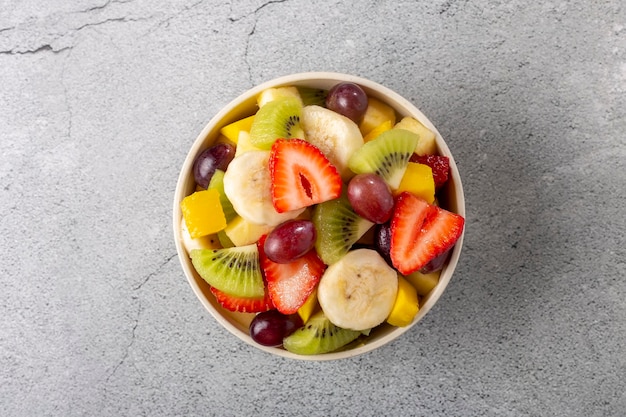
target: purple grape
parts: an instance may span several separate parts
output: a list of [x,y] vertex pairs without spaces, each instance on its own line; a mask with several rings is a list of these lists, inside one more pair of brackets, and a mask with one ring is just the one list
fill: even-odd
[[225,171],[228,166],[234,157],[235,153],[235,147],[226,143],[219,143],[202,151],[195,159],[193,167],[194,178],[198,186],[206,189],[213,175],[217,169]]
[[265,241],[263,249],[267,257],[274,262],[279,263],[290,263],[303,256],[313,248],[316,238],[316,230],[314,225],[311,221],[305,220],[289,220],[279,225],[268,234]]
[[265,346],[277,347],[281,345],[284,338],[292,333],[303,325],[302,320],[298,314],[289,315],[285,315],[275,310],[270,310],[256,315],[250,324],[249,329],[250,336],[255,342]]
[[442,254],[434,258],[430,261],[423,267],[419,271],[425,274],[441,270],[449,257],[450,249]]
[[360,216],[374,223],[381,224],[387,222],[390,218],[392,214],[394,205],[394,198],[386,182],[378,175],[371,173],[359,174],[352,178],[349,183],[347,189],[347,196],[355,212]]
[[343,82],[332,87],[329,91],[325,103],[327,108],[345,116],[357,123],[362,119],[368,106],[368,97],[362,88],[356,84],[348,82]]
[[388,221],[387,223],[381,224],[376,225],[375,229],[374,244],[377,251],[385,260],[390,266],[393,266],[390,255],[391,243],[391,229],[390,224]]

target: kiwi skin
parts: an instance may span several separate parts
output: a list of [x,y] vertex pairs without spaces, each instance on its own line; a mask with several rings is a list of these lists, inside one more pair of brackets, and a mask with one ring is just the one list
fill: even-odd
[[293,97],[283,97],[267,103],[260,108],[256,114],[250,130],[250,143],[257,148],[265,150],[269,150],[276,139],[281,138],[304,138],[304,133],[300,124],[302,113],[302,106],[297,98]]
[[255,243],[245,246],[217,249],[196,249],[191,251],[190,255],[194,268],[203,279],[210,285],[223,292],[234,296],[254,298],[263,297],[265,293],[265,287],[260,266],[258,249]]
[[303,355],[314,355],[332,352],[344,346],[358,338],[363,332],[340,328],[336,326],[329,321],[321,311],[311,317],[305,324],[283,340],[283,347],[290,352]]
[[325,264],[330,265],[342,258],[351,248],[374,224],[356,214],[352,208],[346,195],[344,194],[338,199],[328,201],[317,205],[314,209],[312,215],[312,220],[315,226],[317,233],[315,248],[319,256]]
[[351,156],[348,162],[348,166],[355,174],[374,173],[383,178],[392,189],[398,188],[407,166],[410,158],[413,154],[419,141],[419,137],[416,133],[401,129],[392,129],[382,133],[375,139],[366,143]]

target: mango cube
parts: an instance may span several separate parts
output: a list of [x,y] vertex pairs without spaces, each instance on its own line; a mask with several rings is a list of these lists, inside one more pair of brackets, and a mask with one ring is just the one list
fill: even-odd
[[399,128],[411,131],[419,135],[420,138],[415,151],[418,155],[433,155],[437,154],[437,147],[435,137],[435,133],[433,132],[416,119],[412,117],[405,117],[393,127],[395,128]]
[[243,131],[245,132],[249,132],[254,119],[254,115],[250,116],[232,123],[225,126],[220,129],[220,133],[231,141],[236,144],[238,143],[239,133]]
[[226,227],[226,220],[219,199],[219,192],[214,189],[197,191],[183,199],[180,204],[184,220],[190,235],[192,239],[216,233]]
[[391,129],[393,126],[393,124],[391,120],[386,120],[363,137],[364,143],[368,142],[374,139],[384,132]]
[[362,120],[359,124],[359,128],[363,136],[365,136],[374,129],[387,121],[394,125],[396,121],[396,117],[395,110],[388,105],[372,97],[368,97],[368,106]]
[[398,188],[393,192],[397,195],[403,192],[407,191],[423,199],[431,205],[435,200],[435,184],[432,170],[428,165],[411,162],[409,162],[403,177]]
[[409,325],[417,314],[419,310],[419,305],[418,296],[416,290],[411,283],[401,276],[398,276],[398,288],[395,301],[391,311],[386,321],[393,326],[403,327]]
[[310,295],[302,306],[297,310],[297,314],[302,318],[303,323],[306,323],[309,319],[318,309],[319,305],[317,297],[317,287]]

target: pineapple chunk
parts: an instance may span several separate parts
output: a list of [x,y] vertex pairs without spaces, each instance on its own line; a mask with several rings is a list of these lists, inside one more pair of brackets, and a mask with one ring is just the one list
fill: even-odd
[[396,117],[395,110],[388,105],[372,97],[368,97],[368,106],[362,120],[359,124],[359,128],[363,136],[365,136],[374,129],[389,120],[393,126],[396,121]]
[[405,277],[416,289],[418,295],[425,296],[429,294],[435,287],[438,283],[441,271],[437,271],[426,274],[417,271],[410,274]]
[[272,226],[254,224],[247,221],[241,217],[238,216],[229,223],[224,230],[225,235],[229,238],[233,245],[238,246],[245,246],[257,242],[261,236],[268,233],[272,230]]
[[418,155],[433,155],[437,154],[437,147],[435,137],[435,133],[430,130],[417,120],[411,117],[405,117],[393,127],[395,128],[399,128],[411,131],[418,134],[420,138],[415,151]]
[[244,118],[232,123],[225,126],[220,129],[220,133],[231,141],[236,144],[238,143],[239,135],[241,131],[249,132],[254,119],[254,115]]
[[417,291],[409,281],[401,276],[398,276],[398,288],[395,301],[391,311],[386,321],[393,326],[403,327],[409,325],[417,314],[419,310],[419,304]]
[[374,139],[384,132],[391,129],[393,126],[393,122],[390,120],[386,120],[378,126],[365,135],[363,139],[365,143],[370,141]]
[[297,88],[292,86],[284,87],[269,88],[260,93],[257,99],[257,103],[259,108],[260,108],[267,103],[275,100],[282,97],[294,97],[298,99],[302,107],[303,105],[302,99]]
[[236,157],[246,152],[250,151],[261,150],[254,146],[250,141],[250,136],[249,132],[245,131],[240,131],[239,134],[237,146],[235,152],[235,157]]
[[180,204],[183,217],[190,235],[192,239],[213,234],[225,228],[226,226],[226,221],[219,198],[219,193],[216,189],[197,191],[183,199]]
[[399,186],[394,192],[397,196],[402,192],[407,191],[423,199],[431,205],[435,200],[435,185],[432,170],[428,165],[411,162],[408,162],[406,170]]

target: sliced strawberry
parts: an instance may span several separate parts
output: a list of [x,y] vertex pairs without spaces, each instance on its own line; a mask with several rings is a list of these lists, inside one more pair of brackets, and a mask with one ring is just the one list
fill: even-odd
[[213,287],[210,287],[211,292],[213,293],[219,303],[226,309],[230,311],[246,313],[255,313],[267,311],[273,309],[274,307],[267,291],[266,290],[265,297],[257,298],[250,298],[234,296],[221,291]]
[[397,199],[391,222],[391,244],[390,255],[393,264],[400,273],[407,275],[424,267],[428,262],[447,251],[457,242],[463,231],[465,219],[459,215],[430,204],[408,192],[403,192]]
[[272,184],[271,189],[274,208],[280,213],[303,208],[339,197],[341,195],[342,183],[341,177],[337,170],[317,147],[301,139],[277,139],[271,149],[269,167]]
[[410,162],[413,162],[428,165],[432,169],[434,178],[435,186],[438,189],[446,183],[449,177],[450,166],[449,162],[449,158],[445,156],[435,155],[421,155],[413,154],[410,159]]
[[283,314],[294,314],[305,303],[309,296],[315,289],[327,266],[320,259],[314,249],[291,263],[276,263],[270,260],[265,254],[263,250],[265,235],[258,242],[260,261],[261,267],[265,277],[270,298],[276,309]]

